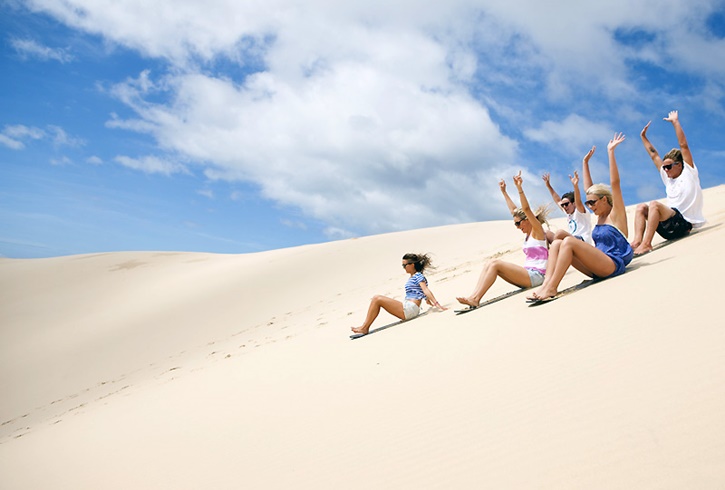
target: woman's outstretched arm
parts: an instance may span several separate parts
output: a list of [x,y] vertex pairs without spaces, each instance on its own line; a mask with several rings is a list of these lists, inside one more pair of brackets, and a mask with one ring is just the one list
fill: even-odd
[[432,292],[426,284],[428,283],[420,281],[420,286],[423,292],[426,296],[426,301],[429,305],[437,307],[442,310],[446,310],[446,308],[441,305],[436,299]]
[[521,208],[524,212],[532,228],[531,236],[535,239],[540,240],[544,240],[546,236],[542,225],[531,208],[522,187],[523,183],[523,179],[521,175],[521,170],[517,175],[513,177],[514,183],[517,188],[521,204]]
[[652,121],[649,121],[640,133],[641,139],[645,148],[653,163],[654,163],[658,170],[660,169],[663,163],[660,156],[655,148],[651,143],[648,138],[646,133]]
[[499,186],[508,207],[510,212],[513,213],[517,208],[516,206],[507,193],[506,188],[506,184],[504,179],[500,179]]
[[621,188],[620,178],[615,156],[615,148],[626,139],[623,133],[615,133],[612,139],[607,146],[609,160],[610,184],[612,191],[612,209],[610,217],[612,222],[622,233],[626,238],[628,235],[628,228],[626,211],[623,199]]
[[593,185],[593,183],[589,167],[589,160],[593,155],[596,149],[596,146],[592,146],[588,153],[583,157],[582,166],[582,175],[585,193],[587,189]]
[[581,194],[579,188],[579,176],[576,170],[573,177],[569,176],[574,189],[575,205],[576,209],[581,213],[585,213],[586,211],[583,203],[581,198]]
[[690,165],[691,167],[694,166],[693,157],[689,148],[689,144],[688,143],[681,125],[679,121],[678,111],[675,110],[670,112],[667,118],[664,118],[665,121],[669,121],[673,124],[683,158],[684,162]]

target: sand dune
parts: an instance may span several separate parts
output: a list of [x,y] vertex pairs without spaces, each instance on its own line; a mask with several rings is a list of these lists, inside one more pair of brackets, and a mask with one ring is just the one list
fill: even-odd
[[[428,275],[432,291],[445,306],[456,307],[455,296],[470,293],[485,259],[497,256],[522,264],[521,233],[507,221],[447,226],[246,255],[179,253],[114,253],[27,260],[0,259],[0,488],[4,489],[471,488],[672,488],[722,489],[725,482],[725,326],[717,307],[725,270],[719,249],[725,241],[725,186],[705,190],[707,226],[695,234],[633,261],[625,275],[595,284],[544,306],[529,308],[520,294],[462,316],[431,310],[424,316],[351,342],[348,329],[361,323],[372,294],[400,297],[406,277],[399,265],[403,252],[431,252],[438,269]],[[484,300],[515,289],[499,279]],[[561,287],[577,285],[586,277],[570,270]],[[372,329],[396,322],[382,312]]]

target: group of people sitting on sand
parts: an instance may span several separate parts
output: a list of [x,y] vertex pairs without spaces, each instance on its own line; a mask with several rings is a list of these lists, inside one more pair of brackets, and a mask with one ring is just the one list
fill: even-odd
[[[470,308],[477,308],[486,293],[498,277],[521,288],[535,288],[528,297],[527,301],[540,302],[556,297],[559,285],[570,266],[595,279],[604,279],[623,274],[634,256],[645,254],[653,250],[652,241],[656,232],[666,240],[680,239],[705,223],[703,215],[703,197],[698,173],[676,110],[663,119],[673,124],[680,149],[672,149],[662,159],[647,137],[649,121],[639,135],[666,188],[667,205],[655,200],[637,206],[634,222],[634,241],[628,242],[628,222],[615,155],[615,148],[626,139],[622,133],[615,134],[607,145],[610,184],[593,184],[589,169],[589,161],[595,151],[595,146],[583,157],[582,174],[586,198],[582,202],[577,171],[570,178],[574,190],[560,197],[551,186],[549,173],[543,175],[543,180],[553,199],[568,216],[568,230],[548,231],[543,228],[547,221],[548,205],[532,209],[524,192],[521,172],[512,178],[521,202],[518,208],[508,194],[505,181],[501,179],[499,186],[516,226],[525,236],[523,247],[525,258],[523,266],[497,259],[491,260],[484,266],[473,292],[468,296],[457,298],[458,302]],[[402,266],[410,276],[405,285],[405,298],[402,302],[383,296],[375,296],[371,301],[364,324],[352,329],[356,336],[367,335],[381,308],[403,321],[419,316],[424,299],[429,305],[445,310],[435,298],[423,273],[432,264],[429,255],[408,253],[403,256]],[[597,217],[593,228],[586,207]]]

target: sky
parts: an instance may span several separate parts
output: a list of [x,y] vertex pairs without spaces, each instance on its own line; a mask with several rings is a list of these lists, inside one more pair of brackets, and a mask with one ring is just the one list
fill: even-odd
[[403,230],[510,217],[497,183],[521,171],[531,204],[551,202],[540,175],[548,171],[559,194],[572,189],[568,175],[580,168],[583,155],[596,144],[591,166],[595,183],[608,181],[606,146],[615,131],[627,134],[617,153],[626,205],[664,197],[664,187],[641,142],[639,132],[651,120],[648,136],[661,155],[678,145],[671,124],[662,119],[677,109],[705,189],[725,181],[725,0],[630,0],[542,2],[538,0],[450,0],[427,5],[407,0],[290,1],[286,0],[0,0],[0,257],[33,258],[115,251],[180,251],[246,253]]

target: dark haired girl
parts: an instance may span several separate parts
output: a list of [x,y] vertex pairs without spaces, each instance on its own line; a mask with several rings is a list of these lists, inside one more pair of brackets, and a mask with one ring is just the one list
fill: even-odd
[[402,256],[402,266],[410,276],[405,285],[405,300],[401,302],[378,294],[372,298],[365,321],[362,326],[353,328],[352,331],[356,334],[366,335],[379,313],[381,308],[402,320],[409,320],[419,315],[421,311],[421,304],[424,299],[430,305],[445,310],[436,299],[428,287],[428,282],[422,272],[427,268],[432,268],[430,257],[426,254],[418,254],[409,253]]

